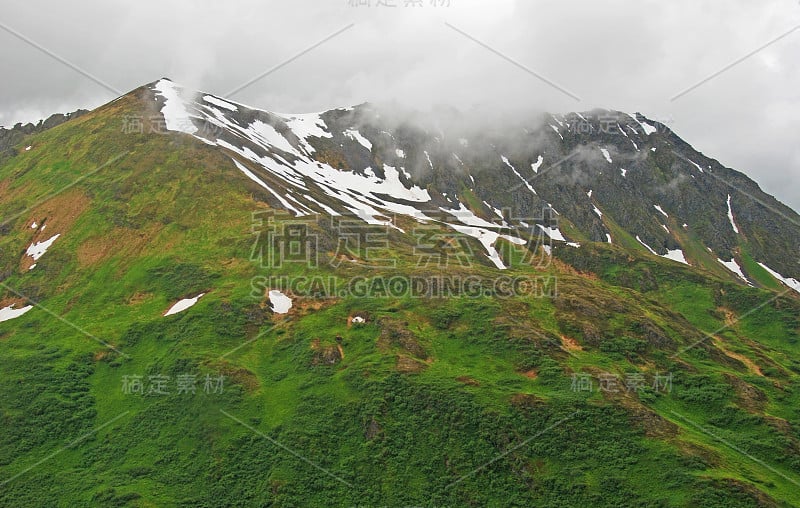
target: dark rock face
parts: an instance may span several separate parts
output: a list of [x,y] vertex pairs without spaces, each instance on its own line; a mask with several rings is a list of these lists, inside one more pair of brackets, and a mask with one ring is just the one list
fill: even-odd
[[73,119],[87,113],[89,111],[80,109],[74,112],[65,114],[56,114],[52,115],[46,119],[40,120],[37,124],[29,123],[26,124],[18,123],[9,129],[0,127],[0,158],[10,155],[14,155],[13,151],[13,147],[21,143],[25,136],[32,134],[39,133],[57,126],[71,119]]
[[[800,215],[767,194],[748,177],[698,152],[664,125],[637,114],[603,110],[562,115],[539,114],[500,122],[458,113],[424,115],[411,112],[386,111],[369,104],[311,115],[280,115],[236,105],[218,107],[216,98],[196,93],[184,103],[200,138],[231,152],[274,192],[265,198],[274,206],[289,208],[277,195],[283,195],[309,213],[353,213],[352,201],[390,216],[393,208],[408,216],[415,209],[445,225],[459,221],[452,212],[462,210],[499,229],[510,226],[551,224],[551,215],[565,241],[612,243],[625,249],[683,258],[688,254],[689,264],[711,268],[734,277],[735,270],[718,262],[733,260],[749,281],[756,280],[747,273],[759,261],[785,277],[800,278]],[[386,179],[389,171],[400,184],[384,194],[337,183]],[[413,188],[425,192],[427,198],[411,202],[403,191]],[[158,105],[163,98],[153,91]]]
[[[729,261],[745,242],[751,255],[784,275],[796,277],[800,272],[800,215],[767,194],[749,177],[697,152],[667,127],[640,116],[605,110],[539,118],[523,125],[509,124],[506,129],[473,133],[434,131],[411,125],[392,126],[381,120],[380,114],[367,105],[348,111],[335,110],[323,115],[333,137],[333,144],[340,145],[347,162],[345,168],[359,173],[381,161],[405,167],[413,184],[453,197],[468,191],[494,208],[509,209],[519,217],[540,217],[542,209],[550,206],[591,241],[607,242],[607,235],[616,236],[605,221],[610,219],[633,238],[637,236],[658,254],[680,248],[686,235],[695,237],[717,257]],[[342,132],[356,130],[373,144],[371,152]],[[738,234],[728,217],[728,195]],[[493,216],[492,210],[486,205],[475,213]],[[406,155],[398,161],[397,148]]]

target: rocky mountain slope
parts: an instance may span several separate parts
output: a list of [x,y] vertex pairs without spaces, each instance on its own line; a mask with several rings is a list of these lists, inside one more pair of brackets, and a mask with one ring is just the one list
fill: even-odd
[[[792,285],[800,275],[800,215],[763,192],[751,179],[699,153],[664,126],[642,116],[602,110],[532,119],[485,130],[472,118],[452,118],[419,126],[409,119],[399,120],[368,105],[308,115],[277,115],[185,89],[163,79],[147,88],[166,117],[166,129],[187,133],[232,153],[238,166],[270,193],[269,203],[298,215],[336,213],[357,214],[374,222],[378,216],[408,215],[425,221],[430,213],[446,215],[440,222],[472,227],[478,235],[476,220],[492,223],[497,228],[518,226],[521,218],[542,218],[549,207],[560,227],[549,235],[555,240],[606,242],[640,252],[649,252],[721,274],[733,275],[746,283],[762,285],[766,270]],[[503,209],[516,215],[504,218]]]
[[664,126],[637,114],[601,111],[483,123],[457,113],[424,116],[363,105],[316,114],[280,114],[254,109],[162,79],[53,127],[15,133],[0,164],[0,400],[0,505],[220,506],[797,506],[800,472],[799,217],[743,175],[701,154]]

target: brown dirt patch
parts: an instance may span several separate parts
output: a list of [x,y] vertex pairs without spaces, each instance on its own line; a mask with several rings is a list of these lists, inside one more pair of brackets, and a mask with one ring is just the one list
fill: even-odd
[[153,248],[154,241],[163,228],[161,224],[154,224],[144,229],[115,228],[109,232],[91,238],[80,245],[77,251],[78,262],[82,267],[93,266],[116,254],[123,254],[128,258],[140,257],[148,248]]
[[321,340],[317,338],[312,341],[310,345],[311,348],[314,353],[312,357],[312,365],[333,365],[341,361],[344,357],[344,352],[340,344],[322,344]]
[[2,199],[6,197],[11,181],[10,179],[8,179],[0,181],[0,199]]
[[647,437],[654,437],[661,438],[678,436],[679,426],[664,418],[657,413],[642,405],[631,401],[624,401],[623,406],[630,412],[633,423],[641,427]]
[[[64,233],[88,207],[91,201],[90,199],[78,190],[70,190],[58,195],[39,205],[35,209],[30,212],[29,224],[36,220],[38,226],[37,231],[45,235],[51,236],[57,233]],[[46,226],[45,231],[42,231],[42,226]]]
[[480,382],[468,376],[461,376],[456,378],[456,380],[464,384],[471,386],[480,386]]
[[[263,299],[260,303],[260,307],[267,310],[272,316],[273,320],[281,321],[290,316],[300,315],[300,316],[319,311],[326,308],[334,305],[340,301],[335,298],[322,298],[318,299],[298,296],[290,291],[277,288],[266,288],[264,294]],[[273,289],[278,289],[292,300],[292,305],[286,314],[280,314],[272,312],[272,305],[269,299],[269,291]]]
[[16,309],[29,305],[29,302],[24,298],[13,296],[9,296],[0,299],[0,308],[4,308],[10,306]]
[[[227,390],[230,385],[239,385],[247,392],[254,392],[261,386],[257,376],[251,371],[245,368],[234,366],[227,362],[212,361],[203,363],[210,371],[210,376],[213,379],[220,375],[224,376],[222,389]],[[196,387],[199,394],[202,389],[205,381],[205,374],[196,376]]]
[[[28,219],[25,223],[27,229],[33,233],[25,247],[31,244],[44,241],[57,234],[64,235],[81,214],[88,208],[91,200],[78,190],[71,190],[58,195],[39,205],[29,213]],[[19,268],[21,272],[26,272],[35,261],[25,253],[20,261]],[[38,225],[35,230],[29,227],[34,221]]]
[[294,310],[299,312],[318,311],[328,306],[332,305],[335,301],[334,299],[322,299],[300,298],[296,297],[295,295],[283,292],[292,299],[292,307],[290,311]]
[[93,361],[95,362],[99,362],[104,360],[109,357],[109,353],[111,353],[106,349],[98,351],[93,355]]
[[717,451],[690,442],[677,439],[672,441],[678,448],[682,455],[698,459],[703,463],[707,465],[711,468],[718,467],[721,463],[721,458]]
[[419,343],[415,334],[408,329],[408,323],[395,319],[383,317],[378,320],[381,331],[377,343],[378,349],[385,352],[389,351],[393,348],[401,349],[401,353],[407,353],[421,360],[428,360],[428,354],[424,347]]
[[259,386],[259,382],[257,376],[252,372],[244,368],[236,368],[223,371],[223,375],[230,379],[234,384],[242,386],[246,392],[254,392]]
[[717,309],[723,314],[726,327],[732,327],[736,322],[736,316],[733,311],[725,307],[721,307]]
[[403,373],[418,373],[423,371],[427,366],[426,364],[411,357],[403,355],[398,355],[397,358],[396,371]]
[[711,488],[715,489],[731,491],[743,493],[750,497],[760,507],[773,507],[784,506],[778,504],[776,500],[752,484],[737,479],[727,478],[711,479]]
[[792,436],[793,429],[791,424],[786,420],[782,418],[777,417],[770,415],[765,415],[764,419],[767,424],[775,429],[779,432],[786,436]]
[[554,257],[553,256],[552,261],[553,266],[560,272],[574,275],[588,279],[593,280],[599,280],[599,277],[595,273],[591,272],[582,272],[578,270],[572,266]]
[[570,351],[582,351],[583,349],[581,345],[574,339],[566,336],[562,334],[560,338],[561,340],[562,346],[565,350]]
[[319,151],[315,154],[318,161],[325,163],[336,169],[350,171],[350,168],[342,152],[328,149],[324,149]]
[[154,296],[152,293],[136,292],[128,299],[127,304],[130,305],[138,305],[151,300]]
[[744,355],[728,350],[724,345],[721,339],[715,336],[713,339],[715,346],[727,356],[744,364],[750,372],[759,376],[764,377],[760,367],[749,358]]
[[510,401],[514,406],[526,408],[535,408],[541,406],[546,403],[546,400],[542,398],[532,394],[517,393],[512,396]]
[[744,381],[738,377],[730,374],[725,374],[725,379],[733,387],[736,394],[738,404],[743,408],[751,412],[760,413],[765,409],[767,401],[766,395],[758,388]]

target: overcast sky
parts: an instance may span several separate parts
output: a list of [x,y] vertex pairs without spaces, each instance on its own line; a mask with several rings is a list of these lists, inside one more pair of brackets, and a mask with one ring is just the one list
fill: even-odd
[[52,113],[96,107],[140,85],[166,76],[189,87],[225,96],[266,71],[267,75],[231,96],[235,101],[278,112],[309,112],[362,103],[392,101],[422,109],[445,103],[464,109],[485,105],[503,112],[522,107],[558,112],[583,111],[598,107],[639,113],[667,124],[698,150],[750,175],[768,192],[800,211],[800,145],[797,124],[800,113],[800,2],[796,0],[753,1],[749,0],[601,0],[579,1],[533,0],[404,0],[158,1],[85,0],[79,3],[58,1],[4,2],[0,17],[0,126],[37,120]]

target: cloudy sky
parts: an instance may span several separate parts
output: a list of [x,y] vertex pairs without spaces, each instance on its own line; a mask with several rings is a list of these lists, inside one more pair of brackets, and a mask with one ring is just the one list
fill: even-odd
[[87,0],[76,2],[46,1],[4,3],[0,18],[0,88],[0,126],[37,120],[54,112],[96,107],[138,86],[164,76],[192,88],[226,96],[243,103],[278,112],[308,112],[361,103],[390,101],[422,109],[444,103],[463,109],[486,106],[501,112],[534,108],[555,112],[582,111],[598,107],[641,113],[665,123],[702,152],[750,175],[768,192],[800,211],[800,146],[796,121],[800,116],[800,2],[796,0],[751,1],[743,0],[566,0],[372,0],[144,1]]

